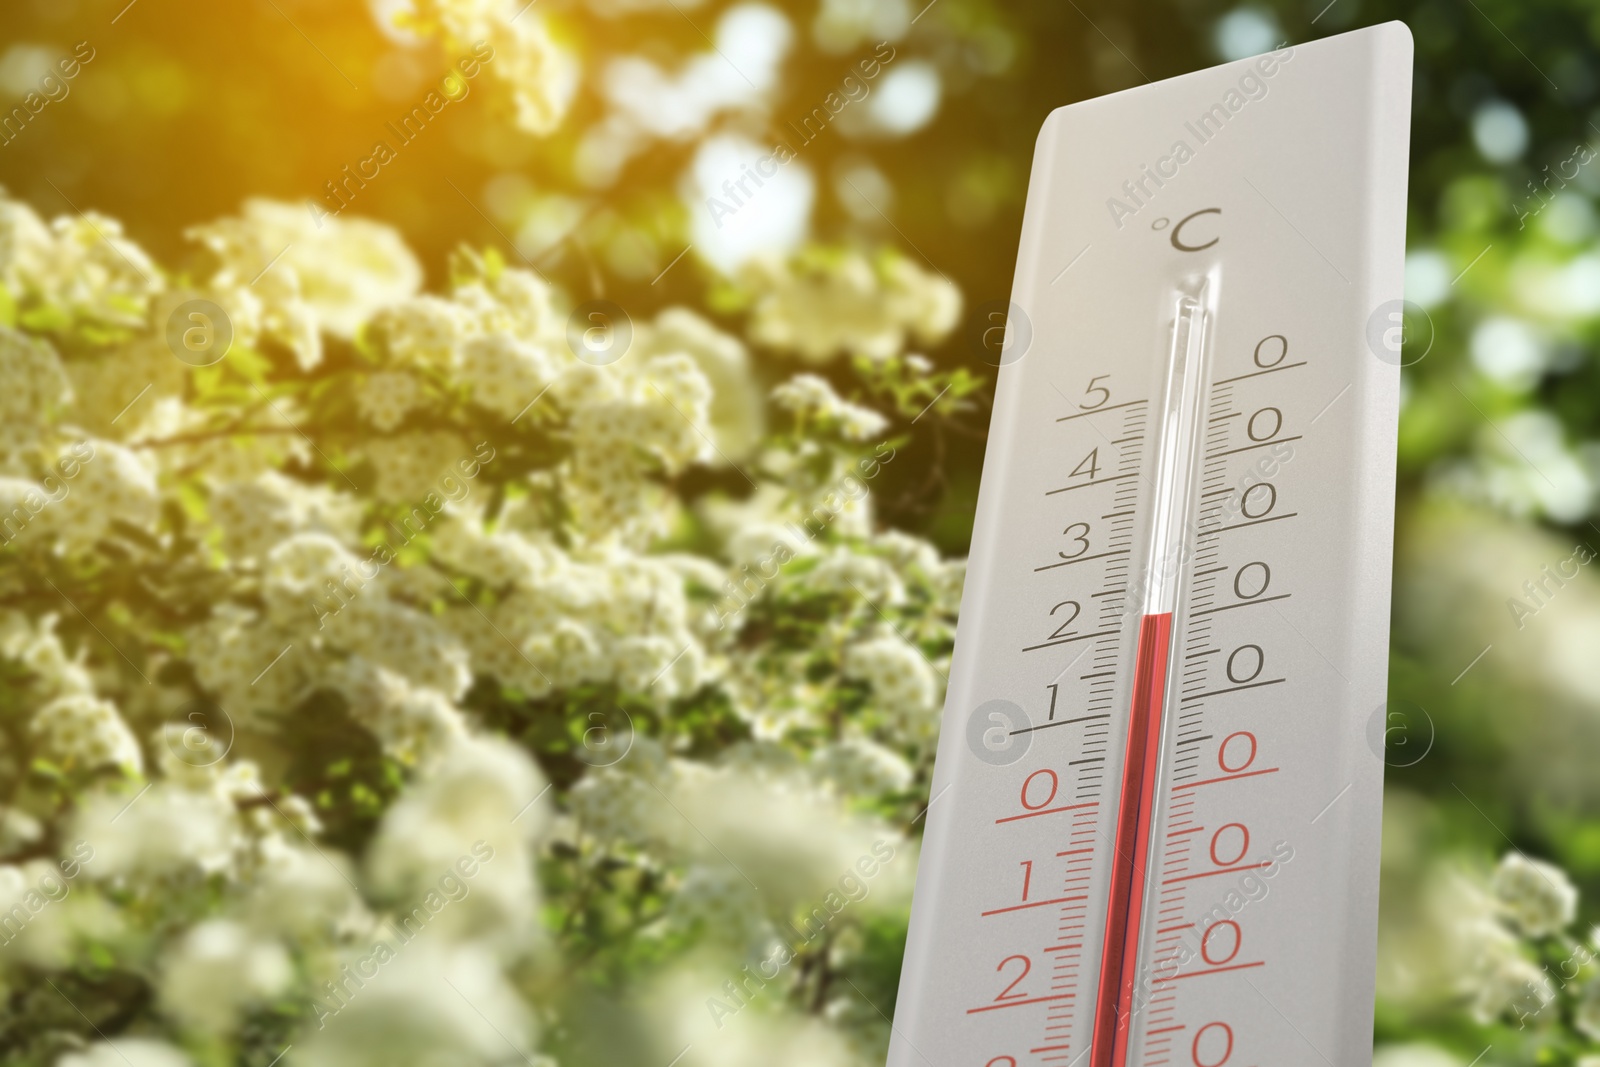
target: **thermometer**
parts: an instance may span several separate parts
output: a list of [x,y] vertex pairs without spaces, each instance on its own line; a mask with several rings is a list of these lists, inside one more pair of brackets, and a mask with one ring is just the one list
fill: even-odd
[[1252,1067],[1370,1062],[1411,62],[1409,31],[1391,22],[1059,109],[1048,117],[1036,150],[908,941],[889,1054],[889,1067]]

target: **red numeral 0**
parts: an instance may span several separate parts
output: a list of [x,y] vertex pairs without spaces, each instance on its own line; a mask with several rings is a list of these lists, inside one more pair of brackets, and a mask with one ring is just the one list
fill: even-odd
[[[1254,761],[1257,751],[1257,742],[1254,734],[1246,731],[1241,731],[1229,735],[1224,739],[1219,747],[1217,759],[1220,768],[1227,773],[1237,773],[1243,771]],[[1249,752],[1242,761],[1236,765],[1229,765],[1228,758],[1230,744],[1236,742],[1235,750],[1242,746]]]
[[[1210,844],[1210,856],[1213,863],[1220,867],[1229,867],[1241,861],[1248,850],[1250,837],[1248,830],[1242,823],[1229,823],[1219,828],[1214,834]],[[1219,846],[1224,833],[1231,829],[1238,830],[1240,837],[1238,851],[1236,855],[1230,859],[1224,859],[1219,852]]]
[[[1029,811],[1036,811],[1043,808],[1056,798],[1059,786],[1058,776],[1053,770],[1046,768],[1034,772],[1027,777],[1022,785],[1020,800],[1022,806]],[[1029,804],[1029,788],[1032,782],[1041,775],[1049,777],[1049,793],[1043,800],[1036,804]]]
[[[1221,1022],[1211,1022],[1200,1028],[1197,1032],[1191,1047],[1191,1059],[1195,1067],[1222,1067],[1230,1057],[1233,1049],[1233,1033],[1230,1026]],[[1220,1030],[1224,1044],[1220,1056],[1212,1060],[1201,1059],[1200,1043],[1209,1032],[1214,1030]],[[1216,1041],[1207,1041],[1208,1046],[1214,1046]]]
[[[1243,940],[1240,925],[1232,920],[1222,920],[1206,928],[1201,940],[1201,954],[1205,962],[1214,966],[1225,965],[1238,955]],[[1211,944],[1213,936],[1224,927],[1231,928],[1233,943],[1226,955],[1219,958],[1214,958]]]

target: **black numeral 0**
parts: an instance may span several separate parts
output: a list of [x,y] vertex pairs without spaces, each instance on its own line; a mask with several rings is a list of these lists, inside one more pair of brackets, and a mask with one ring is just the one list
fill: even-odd
[[1240,512],[1246,519],[1259,519],[1270,513],[1276,505],[1277,497],[1276,488],[1269,482],[1256,482],[1241,494],[1239,505]]
[[[1233,582],[1233,587],[1236,597],[1241,600],[1251,600],[1262,595],[1270,585],[1271,577],[1270,567],[1265,562],[1255,561],[1241,566],[1236,572]],[[1251,571],[1259,575],[1259,587],[1247,592],[1246,591],[1250,584],[1246,577]]]
[[1234,649],[1227,659],[1226,673],[1229,680],[1236,684],[1248,683],[1259,677],[1264,667],[1264,653],[1260,645],[1247,644]]
[[1282,335],[1274,334],[1262,339],[1254,349],[1254,361],[1257,366],[1265,369],[1269,369],[1282,363],[1286,357],[1288,346],[1287,338]]

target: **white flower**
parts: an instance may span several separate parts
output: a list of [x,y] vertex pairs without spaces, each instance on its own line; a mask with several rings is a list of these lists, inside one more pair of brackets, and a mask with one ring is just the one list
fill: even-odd
[[1582,1033],[1592,1040],[1600,1040],[1600,978],[1591,978],[1582,988],[1573,1009],[1573,1025]]
[[663,843],[676,828],[668,820],[674,816],[663,805],[661,788],[670,788],[674,769],[657,743],[647,737],[636,736],[625,760],[621,764],[591,770],[573,786],[568,795],[569,806],[583,834],[607,846],[624,845],[646,848]]
[[818,900],[872,847],[873,840],[896,835],[871,821],[850,814],[840,803],[798,776],[788,778],[759,775],[741,768],[695,769],[697,773],[680,776],[671,792],[674,807],[663,816],[678,853],[708,865],[723,861],[756,886],[771,908],[783,909]]
[[[342,923],[363,914],[361,899],[354,888],[354,875],[344,855],[329,850],[285,844],[281,839],[270,837],[262,841],[263,861],[242,913],[251,927],[304,945],[331,939]],[[275,802],[282,808],[293,797]]]
[[94,862],[84,868],[91,878],[102,880],[123,876],[155,880],[191,873],[225,872],[231,865],[240,830],[234,806],[211,793],[197,792],[158,783],[141,793],[100,793],[84,801],[76,825],[76,836],[90,843],[95,850]]
[[453,300],[470,313],[479,331],[485,334],[504,333],[524,342],[540,345],[550,351],[561,352],[566,344],[566,318],[556,310],[557,292],[543,278],[528,269],[499,266],[492,270],[482,258],[473,253],[462,252],[455,263],[462,279],[452,293]]
[[[52,524],[67,545],[80,550],[90,547],[112,527],[113,520],[144,528],[153,526],[158,515],[159,493],[155,475],[136,453],[121,445],[102,440],[87,441],[92,458],[82,461],[76,478],[69,483],[69,492],[53,507]],[[84,445],[80,444],[61,449],[61,463],[82,452]]]
[[474,402],[508,418],[515,418],[540,395],[555,375],[555,362],[544,348],[503,333],[497,333],[470,339],[462,345],[458,378],[471,389]]
[[376,471],[377,481],[374,491],[381,500],[421,507],[430,493],[438,497],[441,480],[456,471],[456,463],[472,454],[458,435],[447,431],[421,431],[370,440],[364,448],[365,455]]
[[626,636],[615,644],[613,664],[619,685],[626,690],[646,695],[657,696],[664,700],[677,696],[692,688],[694,659],[690,659],[684,671],[675,671],[695,646],[693,641],[675,647],[672,639],[662,635]]
[[1558,933],[1574,920],[1578,899],[1577,891],[1564,871],[1550,864],[1530,859],[1519,853],[1508,853],[1501,860],[1492,877],[1491,888],[1503,911],[1522,932],[1531,937],[1541,937]]
[[142,756],[138,745],[112,703],[85,693],[62,696],[41,707],[34,715],[31,730],[41,741],[44,755],[70,767],[95,768],[105,766],[116,766],[135,771],[142,769]]
[[202,685],[217,697],[224,707],[241,713],[263,708],[272,709],[293,705],[308,680],[306,657],[293,648],[295,635],[313,623],[314,613],[310,606],[292,600],[286,607],[288,626],[281,628],[231,604],[219,605],[213,616],[189,632],[189,658]]
[[[710,414],[711,386],[693,358],[681,353],[647,358],[635,370],[624,366],[618,374],[595,376],[602,368],[580,365],[561,377],[551,395],[558,403],[573,408],[570,423],[573,448],[566,470],[567,490],[581,527],[600,540],[624,534],[629,542],[644,542],[665,529],[670,520],[660,489],[645,480],[653,467],[671,474],[716,455],[706,430]],[[579,392],[561,388],[577,383]]]
[[1521,954],[1517,941],[1502,931],[1486,925],[1479,930],[1475,954],[1462,978],[1462,987],[1473,996],[1472,1015],[1481,1023],[1487,1024],[1511,1012],[1523,1019],[1536,1015],[1556,997],[1548,973]]
[[421,397],[421,388],[416,378],[404,372],[378,372],[368,378],[357,394],[357,406],[361,416],[382,432],[392,431],[400,425],[411,410],[416,407]]
[[106,1041],[91,1045],[84,1052],[64,1054],[56,1063],[56,1067],[190,1067],[192,1061],[177,1048],[160,1041],[141,1038],[119,1038],[114,1041]]
[[374,666],[357,657],[338,676],[348,699],[351,718],[371,730],[388,755],[408,765],[427,763],[450,753],[467,734],[465,720],[447,697],[436,690],[410,684],[405,677],[381,666]]
[[920,538],[896,530],[887,530],[873,538],[872,544],[874,549],[888,557],[898,569],[904,572],[918,571],[931,578],[937,578],[943,565],[937,549],[930,543]]
[[816,375],[801,373],[775,389],[772,395],[775,403],[794,412],[803,419],[818,421],[838,427],[840,433],[846,440],[865,441],[877,436],[888,426],[888,420],[872,409],[844,401],[826,380]]
[[[132,440],[156,435],[166,423],[183,414],[181,398],[187,378],[187,369],[173,354],[162,335],[148,335],[89,359],[80,355],[65,366],[74,392],[73,420],[106,437]],[[154,316],[158,322],[170,298],[165,297],[155,303]]]
[[[744,972],[722,960],[692,958],[653,981],[642,1006],[644,1032],[653,1045],[648,1059],[668,1062],[685,1046],[693,1047],[696,1067],[748,1067],[754,1063],[769,1067],[853,1067],[882,1057],[881,1051],[866,1052],[859,1047],[860,1038],[817,1018],[777,1009],[786,987],[769,983],[750,998],[754,983],[745,987],[750,1001],[743,1009],[727,993],[723,983],[758,972],[754,965]],[[765,954],[763,960],[783,958]]]
[[808,588],[866,599],[874,606],[882,608],[903,603],[905,599],[904,584],[890,562],[875,556],[860,555],[845,547],[839,547],[826,557],[809,576]]
[[470,309],[445,298],[424,294],[398,302],[375,316],[371,324],[372,333],[383,340],[391,359],[397,363],[447,369],[456,363],[461,343],[479,333],[478,325]]
[[36,843],[42,835],[43,828],[39,820],[26,812],[14,807],[0,805],[0,854],[10,854],[26,846]]
[[465,648],[433,617],[406,606],[383,598],[380,592],[370,591],[357,596],[328,626],[328,641],[367,662],[384,667],[421,688],[433,689],[451,701],[465,694],[472,677]]
[[517,126],[540,137],[557,129],[575,93],[578,73],[574,59],[557,46],[537,14],[526,18],[516,6],[489,0],[422,0],[415,5],[417,16],[427,22],[437,21],[442,30],[445,46],[453,54],[470,52],[485,58],[484,45],[489,49],[483,68],[510,89]]
[[1438,1046],[1423,1042],[1381,1045],[1374,1051],[1372,1067],[1463,1067],[1463,1061]]
[[21,663],[36,679],[41,686],[43,695],[50,697],[69,694],[93,694],[93,684],[84,665],[85,653],[81,649],[76,656],[69,658],[55,630],[57,618],[54,614],[46,615],[35,624],[18,613],[8,613],[0,617],[0,653]]
[[743,281],[756,297],[749,328],[754,340],[793,353],[810,362],[822,362],[846,353],[881,361],[901,353],[909,335],[926,345],[938,342],[958,323],[961,307],[960,292],[946,278],[925,271],[903,256],[891,253],[872,260],[857,250],[812,251],[790,260],[756,260],[748,267]]
[[536,135],[550,134],[558,128],[575,94],[578,80],[578,67],[572,57],[557,46],[542,22],[536,20],[518,21],[514,19],[492,38],[503,51],[498,63],[492,68],[495,76],[510,85],[518,126]]
[[354,514],[360,506],[351,499],[325,487],[309,486],[274,471],[267,471],[250,480],[217,483],[211,494],[210,513],[224,532],[224,548],[232,558],[243,560],[259,557],[295,533],[315,531],[352,538],[355,530]]
[[160,1002],[165,1013],[187,1026],[212,1034],[223,1034],[232,1030],[242,1009],[280,992],[293,974],[288,954],[279,942],[255,938],[244,926],[225,920],[210,920],[191,929],[165,958],[160,986]]
[[[779,63],[789,49],[793,34],[785,17],[775,9],[762,4],[748,3],[729,8],[719,19],[714,31],[717,41],[713,50],[698,53],[674,71],[666,71],[654,61],[635,55],[612,60],[604,72],[601,86],[606,98],[629,125],[652,136],[682,141],[703,132],[718,113],[752,109],[764,103],[763,94],[775,86]],[[722,60],[729,52],[738,57],[737,66]]]
[[435,769],[398,799],[387,813],[366,862],[374,885],[405,913],[440,889],[442,877],[463,881],[468,890],[459,901],[453,900],[429,922],[447,928],[457,939],[480,938],[496,953],[514,954],[532,933],[539,894],[533,879],[530,841],[541,829],[547,815],[537,802],[545,791],[538,771],[522,750],[500,741],[474,739],[461,742]]
[[751,452],[761,436],[764,422],[761,398],[754,379],[748,351],[736,337],[723,333],[688,308],[674,307],[661,312],[648,328],[641,328],[636,343],[642,357],[671,354],[689,355],[711,386],[711,398],[707,416],[710,431],[720,453],[709,461],[725,458],[731,462]]
[[812,755],[810,765],[814,774],[846,795],[854,797],[871,796],[908,789],[915,773],[904,758],[894,751],[865,738],[848,738],[819,749]]
[[967,562],[963,560],[950,560],[941,562],[933,574],[933,588],[939,610],[953,618],[958,614],[961,602],[967,570]]
[[851,646],[845,653],[844,672],[848,677],[861,679],[870,686],[876,704],[895,718],[907,721],[930,723],[938,696],[938,684],[932,668],[920,652],[895,634],[870,639]]
[[[152,685],[128,685],[117,652],[92,638],[63,643],[49,614],[0,609],[0,657],[22,692],[23,750],[0,752],[0,778],[32,756],[99,782],[58,808],[25,798],[0,811],[0,848],[34,857],[67,841],[92,849],[64,894],[35,909],[28,895],[57,860],[0,866],[0,917],[20,891],[29,926],[11,959],[44,974],[79,967],[86,944],[150,979],[143,1033],[165,1027],[199,1058],[227,1057],[267,1014],[296,1027],[286,1060],[316,1067],[498,1067],[536,1047],[529,993],[549,971],[540,874],[577,863],[555,891],[623,916],[653,891],[669,956],[704,934],[713,953],[772,946],[777,919],[848,914],[832,962],[849,963],[851,924],[904,911],[915,858],[889,863],[881,846],[912,847],[867,807],[913,788],[937,724],[941,664],[923,658],[948,642],[962,570],[918,538],[874,531],[869,481],[839,443],[879,439],[889,421],[816,375],[798,375],[768,398],[746,340],[812,360],[895,357],[953,327],[960,294],[936,273],[898,254],[826,249],[750,269],[748,331],[736,337],[684,307],[638,322],[627,358],[594,367],[568,351],[568,297],[490,253],[454,255],[447,294],[420,295],[421,269],[393,230],[301,205],[250,202],[239,216],[200,227],[194,288],[175,289],[111,224],[46,223],[0,195],[0,280],[29,332],[0,328],[0,522],[89,615],[137,638]],[[439,37],[449,57],[493,47],[478,64],[509,88],[525,128],[553,130],[567,104],[574,67],[534,11],[503,0],[412,0],[410,33]],[[707,1063],[843,1067],[882,1035],[869,1009],[851,1016],[836,991],[796,1021],[776,989],[724,1044],[706,1044]],[[647,144],[661,104],[636,92],[647,81],[692,95],[704,128],[767,106],[708,52],[625,87],[607,119],[625,154]],[[787,14],[742,1],[718,15],[717,45],[766,88],[792,35]],[[233,361],[197,371],[165,352],[168,317],[197,298],[224,306],[236,340]],[[183,1051],[108,1031],[116,1043],[76,1044],[56,1067],[186,1067]],[[833,41],[898,26],[904,4],[822,0]],[[201,695],[226,710],[224,758],[198,766],[186,702]],[[582,735],[580,781],[556,791],[531,755],[548,756],[549,726]],[[1506,1010],[1521,963],[1502,952],[1477,975],[1481,1010]],[[733,717],[748,739],[717,742],[718,731],[649,737],[666,714]],[[105,577],[172,591],[174,614],[76,586]],[[513,466],[473,481],[475,411]],[[672,1037],[661,1063],[697,1037],[646,1009],[645,1042]],[[606,694],[654,705],[630,734],[621,714],[590,715]],[[814,642],[798,641],[782,612],[829,609]],[[747,495],[734,471],[693,471],[732,462],[763,483]],[[739,633],[715,622],[761,596]],[[691,990],[695,1024],[722,979]],[[799,431],[767,438],[769,404]],[[597,248],[628,235],[600,215]],[[906,613],[904,641],[872,609]],[[239,373],[273,394],[270,411]]]
[[33,338],[5,326],[0,326],[0,378],[6,385],[0,392],[0,450],[9,451],[35,442],[43,427],[72,396],[71,384],[53,347],[46,341]]
[[0,544],[34,544],[47,533],[51,515],[46,513],[52,502],[40,484],[23,479],[0,476]]
[[321,362],[320,331],[348,339],[376,310],[415,294],[423,278],[420,265],[392,228],[369,220],[313,214],[306,206],[254,199],[245,203],[243,215],[191,228],[187,235],[211,250],[218,267],[210,283],[247,341],[253,328],[290,346],[307,369]]
[[784,785],[792,785],[801,779],[802,761],[792,750],[774,741],[758,740],[736,742],[723,750],[717,758],[716,766],[757,780]]
[[365,953],[318,993],[317,1018],[296,1043],[295,1062],[302,1067],[494,1067],[523,1060],[514,1051],[531,1047],[531,1026],[526,1008],[489,953],[478,949],[459,949],[419,939],[416,943]]
[[501,530],[487,535],[477,523],[454,516],[444,516],[433,530],[433,546],[435,557],[455,568],[501,587],[533,582],[552,566],[552,555],[514,531]]
[[738,943],[749,941],[764,919],[762,896],[742,875],[724,860],[691,863],[673,894],[669,907],[670,920],[684,929],[700,929],[713,938]]
[[0,196],[0,283],[25,303],[57,308],[73,317],[133,326],[141,319],[144,303],[163,286],[160,274],[143,250],[124,237],[120,222],[94,212],[59,216],[47,227],[26,204]]
[[[293,534],[268,552],[263,571],[263,596],[274,621],[291,629],[309,627],[317,618],[319,604],[326,608],[336,606],[345,597],[359,594],[366,582],[361,561],[334,538],[324,533],[305,532]],[[369,597],[379,594],[368,592]]]

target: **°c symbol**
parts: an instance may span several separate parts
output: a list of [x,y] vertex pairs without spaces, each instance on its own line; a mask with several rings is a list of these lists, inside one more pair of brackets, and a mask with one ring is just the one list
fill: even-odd
[[1214,237],[1210,240],[1201,244],[1186,244],[1182,238],[1182,232],[1185,225],[1192,220],[1200,216],[1210,214],[1221,214],[1221,208],[1207,208],[1195,212],[1185,217],[1172,227],[1171,242],[1174,248],[1183,252],[1198,252],[1219,243],[1220,237]]

